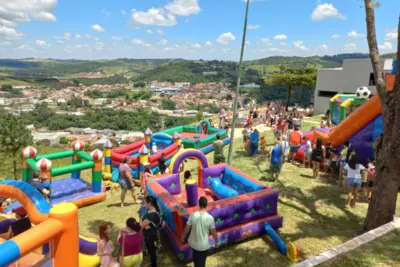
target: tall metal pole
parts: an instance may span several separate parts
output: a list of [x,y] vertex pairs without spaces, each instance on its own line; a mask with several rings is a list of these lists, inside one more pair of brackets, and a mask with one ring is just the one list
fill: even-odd
[[245,17],[243,34],[242,41],[240,58],[238,70],[237,76],[238,74],[235,96],[234,105],[234,109],[232,121],[231,136],[229,148],[228,161],[229,166],[231,163],[233,145],[234,141],[234,137],[236,120],[237,108],[239,92],[241,79],[242,68],[242,64],[246,39],[247,28],[248,14],[250,4],[250,0],[247,0],[246,10]]

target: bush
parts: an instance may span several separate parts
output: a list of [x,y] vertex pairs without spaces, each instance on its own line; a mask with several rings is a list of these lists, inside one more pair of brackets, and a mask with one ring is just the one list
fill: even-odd
[[67,145],[69,142],[67,138],[63,136],[62,136],[59,141],[59,144],[63,145]]

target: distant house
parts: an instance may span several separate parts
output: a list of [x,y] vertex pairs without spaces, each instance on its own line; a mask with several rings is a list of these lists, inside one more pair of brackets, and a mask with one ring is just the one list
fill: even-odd
[[203,72],[204,77],[205,76],[209,76],[216,75],[219,73],[216,71],[207,71]]
[[259,89],[261,86],[254,83],[250,83],[250,84],[241,85],[242,88],[251,89]]
[[[318,69],[316,86],[314,94],[314,115],[324,114],[329,107],[329,102],[332,97],[339,93],[348,94],[354,94],[359,87],[364,86],[368,87],[372,94],[377,94],[375,83],[375,79],[370,59],[345,59],[341,68]],[[390,73],[392,69],[393,59],[383,59],[382,61],[384,74]]]
[[4,105],[3,106],[5,105],[9,105],[10,103],[9,99],[5,98],[0,98],[0,105]]

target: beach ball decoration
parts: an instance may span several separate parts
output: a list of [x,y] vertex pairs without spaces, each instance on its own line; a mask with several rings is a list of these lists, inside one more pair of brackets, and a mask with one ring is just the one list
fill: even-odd
[[37,150],[31,146],[26,146],[28,147],[23,148],[22,153],[24,158],[34,158],[36,156],[37,152]]
[[97,149],[90,153],[91,156],[94,161],[99,161],[103,159],[103,152],[101,150]]
[[144,144],[140,149],[139,151],[140,155],[148,155],[148,150],[146,146]]
[[368,99],[370,97],[371,93],[371,92],[366,86],[362,86],[357,89],[356,94],[357,98],[364,99]]
[[107,140],[104,145],[104,148],[112,148],[113,146],[112,142],[109,140]]
[[144,133],[146,137],[147,136],[151,136],[152,135],[152,131],[149,129],[151,128],[147,128]]
[[72,149],[75,151],[81,151],[83,150],[85,146],[84,142],[82,142],[82,141],[78,139],[79,140],[74,141],[72,144]]
[[50,170],[52,166],[52,162],[49,160],[45,158],[43,158],[39,160],[36,164],[37,169],[38,169],[42,171],[50,171]]

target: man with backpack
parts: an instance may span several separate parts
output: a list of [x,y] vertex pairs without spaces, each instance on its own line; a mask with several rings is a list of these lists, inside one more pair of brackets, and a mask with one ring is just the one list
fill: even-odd
[[191,214],[189,217],[182,236],[182,242],[185,243],[186,235],[191,231],[188,241],[190,245],[193,250],[193,259],[195,267],[205,267],[208,250],[210,249],[209,240],[208,241],[210,231],[215,241],[215,247],[218,247],[218,238],[215,226],[214,218],[206,211],[207,206],[208,202],[206,197],[202,196],[199,200],[199,204],[200,210]]

